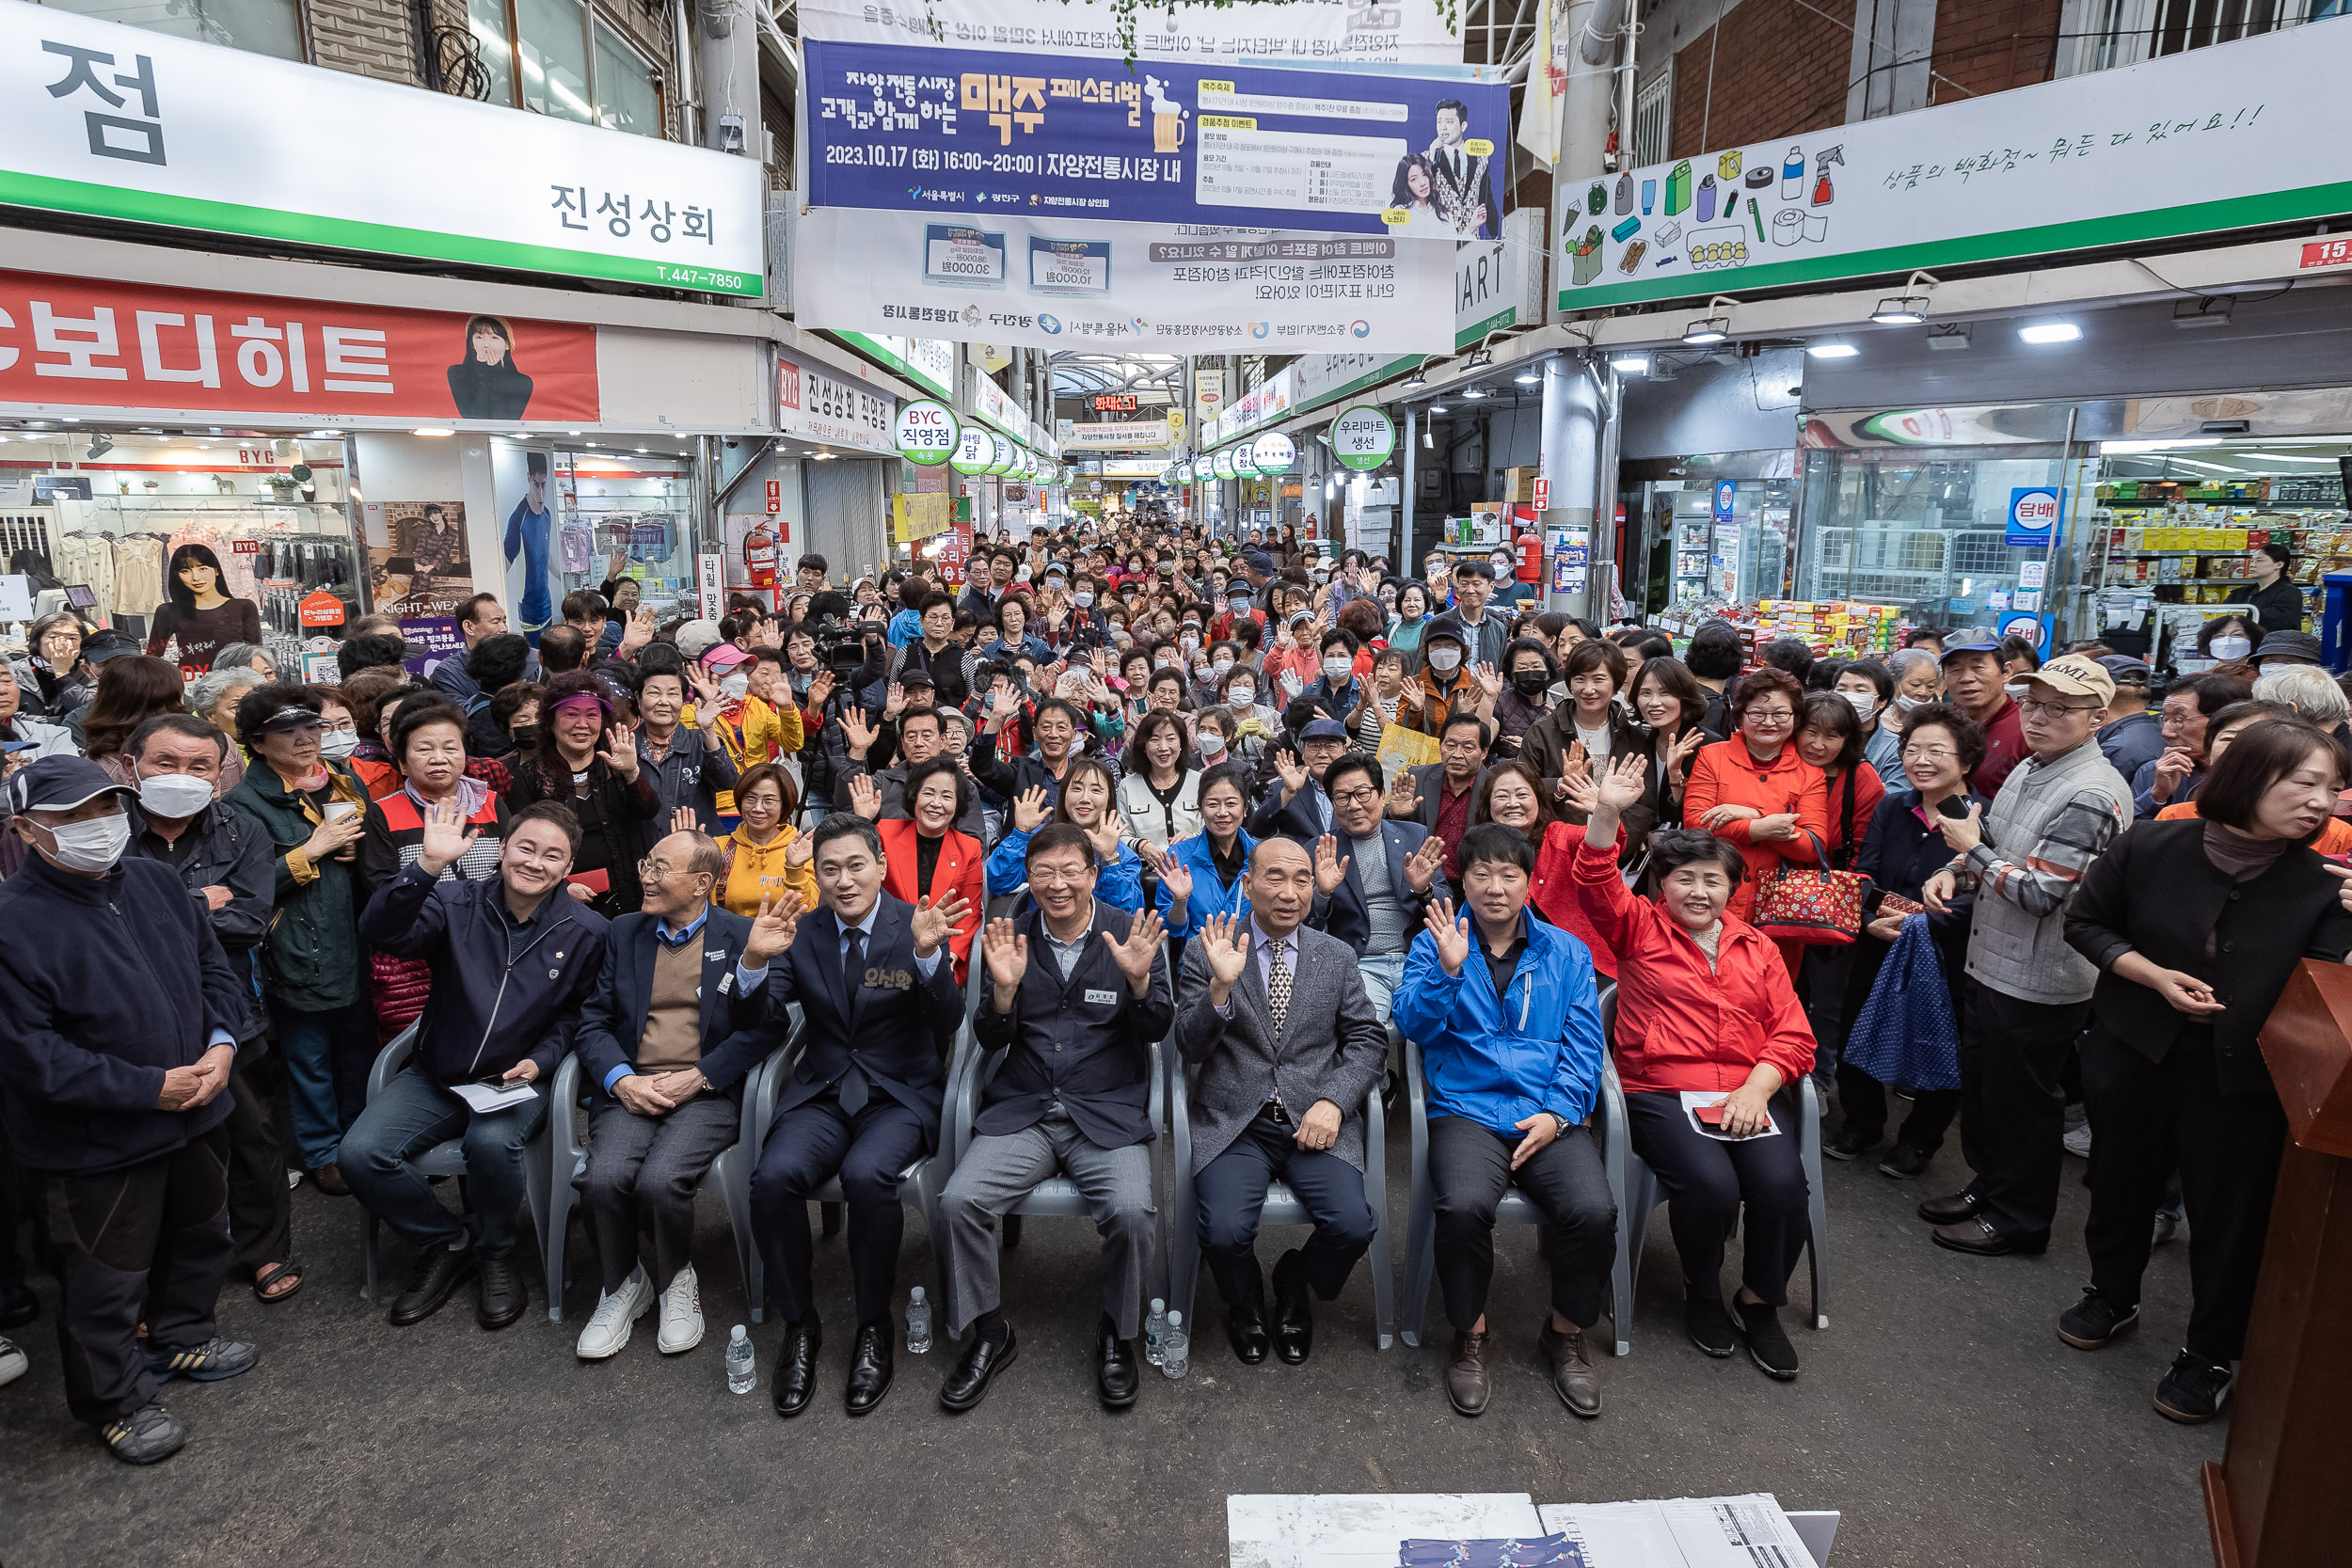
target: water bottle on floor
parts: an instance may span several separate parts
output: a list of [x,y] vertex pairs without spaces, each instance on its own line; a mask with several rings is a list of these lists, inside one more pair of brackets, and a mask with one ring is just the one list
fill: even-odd
[[1170,1379],[1181,1379],[1185,1376],[1188,1364],[1188,1337],[1184,1327],[1182,1311],[1171,1311],[1168,1313],[1167,1325],[1161,1342],[1161,1369],[1165,1376]]
[[1164,1357],[1163,1342],[1168,1324],[1168,1312],[1164,1299],[1152,1297],[1143,1332],[1145,1359],[1149,1365],[1161,1366]]
[[912,1289],[906,1320],[907,1348],[911,1354],[923,1354],[929,1351],[932,1342],[931,1308],[923,1287],[916,1286]]
[[755,1388],[756,1379],[755,1352],[749,1340],[745,1325],[739,1323],[733,1326],[726,1350],[724,1361],[729,1391],[738,1395],[749,1393]]

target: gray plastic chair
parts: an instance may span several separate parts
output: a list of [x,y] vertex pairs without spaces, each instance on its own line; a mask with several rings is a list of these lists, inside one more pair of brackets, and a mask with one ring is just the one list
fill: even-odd
[[[527,1203],[539,1237],[539,1261],[544,1269],[550,1300],[561,1299],[561,1222],[551,1212],[549,1167],[554,1103],[551,1099],[549,1115],[526,1148],[524,1166]],[[366,1102],[373,1102],[413,1054],[419,1027],[413,1022],[379,1052],[371,1068],[365,1090]],[[426,1177],[465,1177],[466,1169],[461,1140],[448,1140],[423,1152],[410,1163]],[[373,1300],[378,1290],[380,1219],[363,1207],[363,1299]]]
[[[939,1196],[951,1167],[944,1133],[939,1149],[910,1164],[898,1178],[902,1205],[917,1212],[923,1218],[932,1252],[938,1302],[947,1303],[951,1274],[946,1238],[938,1209]],[[755,1171],[781,1092],[799,1064],[805,1050],[804,1027],[797,1022],[785,1046],[763,1064],[746,1099],[755,1113],[745,1165],[747,1173]],[[951,1050],[946,1092],[951,1095],[975,1049],[968,1013]],[[764,1322],[764,1257],[755,1243],[749,1253],[748,1278],[754,1322]],[[834,1207],[844,1202],[838,1176],[824,1182],[809,1200]]]
[[[554,1323],[563,1321],[564,1264],[569,1215],[579,1201],[578,1184],[586,1175],[587,1150],[580,1133],[580,1103],[584,1090],[577,1053],[567,1056],[557,1072],[548,1124],[561,1134],[551,1140],[551,1154],[542,1167],[550,1171],[550,1218],[548,1226],[548,1316]],[[747,1084],[739,1124],[739,1139],[713,1161],[705,1177],[704,1186],[717,1188],[729,1220],[739,1268],[755,1322],[760,1318],[759,1299],[753,1286],[749,1190],[755,1138],[753,1096]]]
[[[1634,1277],[1651,1216],[1664,1196],[1653,1172],[1631,1148],[1622,1085],[1613,1061],[1616,989],[1611,986],[1601,998],[1601,1022],[1611,1051],[1606,1062],[1602,1092],[1608,1135],[1604,1143],[1604,1160],[1618,1212],[1618,1242],[1613,1274],[1613,1314],[1617,1332],[1616,1354],[1629,1354],[1629,1323],[1632,1316]],[[1828,1276],[1826,1212],[1821,1163],[1821,1111],[1819,1091],[1810,1073],[1802,1076],[1795,1086],[1800,1162],[1808,1185],[1809,1233],[1807,1244],[1814,1329],[1827,1328]],[[1773,1100],[1785,1117],[1790,1109],[1788,1085]]]

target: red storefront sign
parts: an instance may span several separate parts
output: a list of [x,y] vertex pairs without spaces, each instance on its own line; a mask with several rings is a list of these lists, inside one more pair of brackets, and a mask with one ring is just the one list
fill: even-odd
[[298,606],[299,624],[307,627],[323,627],[342,625],[345,618],[344,609],[341,601],[330,592],[320,590],[305,597]]
[[0,404],[55,407],[193,410],[320,421],[367,417],[594,421],[599,418],[596,330],[589,325],[320,303],[0,272]]

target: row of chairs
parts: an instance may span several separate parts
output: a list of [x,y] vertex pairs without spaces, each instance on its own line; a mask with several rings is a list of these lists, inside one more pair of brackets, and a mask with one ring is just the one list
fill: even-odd
[[[1377,1086],[1365,1099],[1367,1200],[1376,1222],[1368,1264],[1374,1291],[1376,1344],[1422,1343],[1435,1265],[1435,1196],[1428,1173],[1427,1083],[1419,1047],[1403,1042],[1411,1172],[1401,1325],[1390,1237],[1385,1108]],[[1003,1052],[981,1053],[971,1022],[986,975],[981,942],[976,939],[961,1025],[948,1065],[940,1149],[912,1162],[899,1179],[902,1201],[922,1215],[930,1243],[938,1301],[948,1303],[951,1280],[940,1204],[948,1178],[970,1145],[980,1094],[1007,1058]],[[1192,1319],[1201,1255],[1193,1184],[1188,1075],[1171,1036],[1149,1043],[1150,1124],[1169,1141],[1171,1202],[1159,1206],[1160,1246],[1152,1291]],[[550,1321],[563,1319],[568,1224],[586,1169],[580,1071],[575,1055],[564,1060],[551,1087],[550,1114],[527,1156],[527,1201],[538,1236]],[[753,1321],[765,1320],[764,1266],[752,1236],[750,1186],[778,1098],[806,1046],[796,1004],[784,1043],[759,1066],[745,1087],[739,1140],[716,1159],[705,1182],[721,1195]],[[1623,1090],[1613,1060],[1606,1063],[1595,1127],[1619,1219],[1612,1291],[1615,1354],[1629,1354],[1634,1277],[1652,1212],[1662,1196],[1656,1177],[1630,1147]],[[1802,1164],[1810,1188],[1809,1265],[1814,1326],[1828,1327],[1827,1224],[1821,1178],[1820,1095],[1808,1076],[1784,1093],[1785,1108],[1795,1112]],[[1025,1219],[1089,1219],[1084,1196],[1066,1177],[1043,1181],[1008,1213],[1003,1238],[1011,1246]],[[413,1024],[381,1051],[369,1076],[371,1101],[413,1052]],[[1270,1184],[1262,1225],[1308,1224],[1306,1207],[1284,1182]],[[464,1178],[463,1147],[453,1139],[427,1151],[417,1164],[426,1175]],[[1498,1209],[1497,1223],[1541,1224],[1541,1210],[1514,1187]],[[365,1297],[377,1291],[379,1221],[364,1216]],[[1600,996],[1604,1037],[1613,1039],[1616,996],[1612,985]],[[828,1207],[842,1201],[837,1180],[814,1196]],[[1179,949],[1170,940],[1171,974]]]

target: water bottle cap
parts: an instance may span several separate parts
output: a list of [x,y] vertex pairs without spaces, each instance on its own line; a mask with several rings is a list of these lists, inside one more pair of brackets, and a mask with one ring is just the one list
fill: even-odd
[[910,1299],[914,1302],[921,1302],[926,1299],[924,1288],[920,1285],[913,1287]]
[[731,1340],[737,1342],[744,1341],[747,1338],[747,1330],[745,1325],[739,1323],[733,1326],[730,1337]]
[[1168,1321],[1171,1327],[1181,1325],[1183,1319],[1182,1311],[1170,1311],[1168,1315]]
[[1152,1298],[1151,1304],[1151,1310],[1154,1313],[1164,1312],[1166,1308],[1164,1298]]

